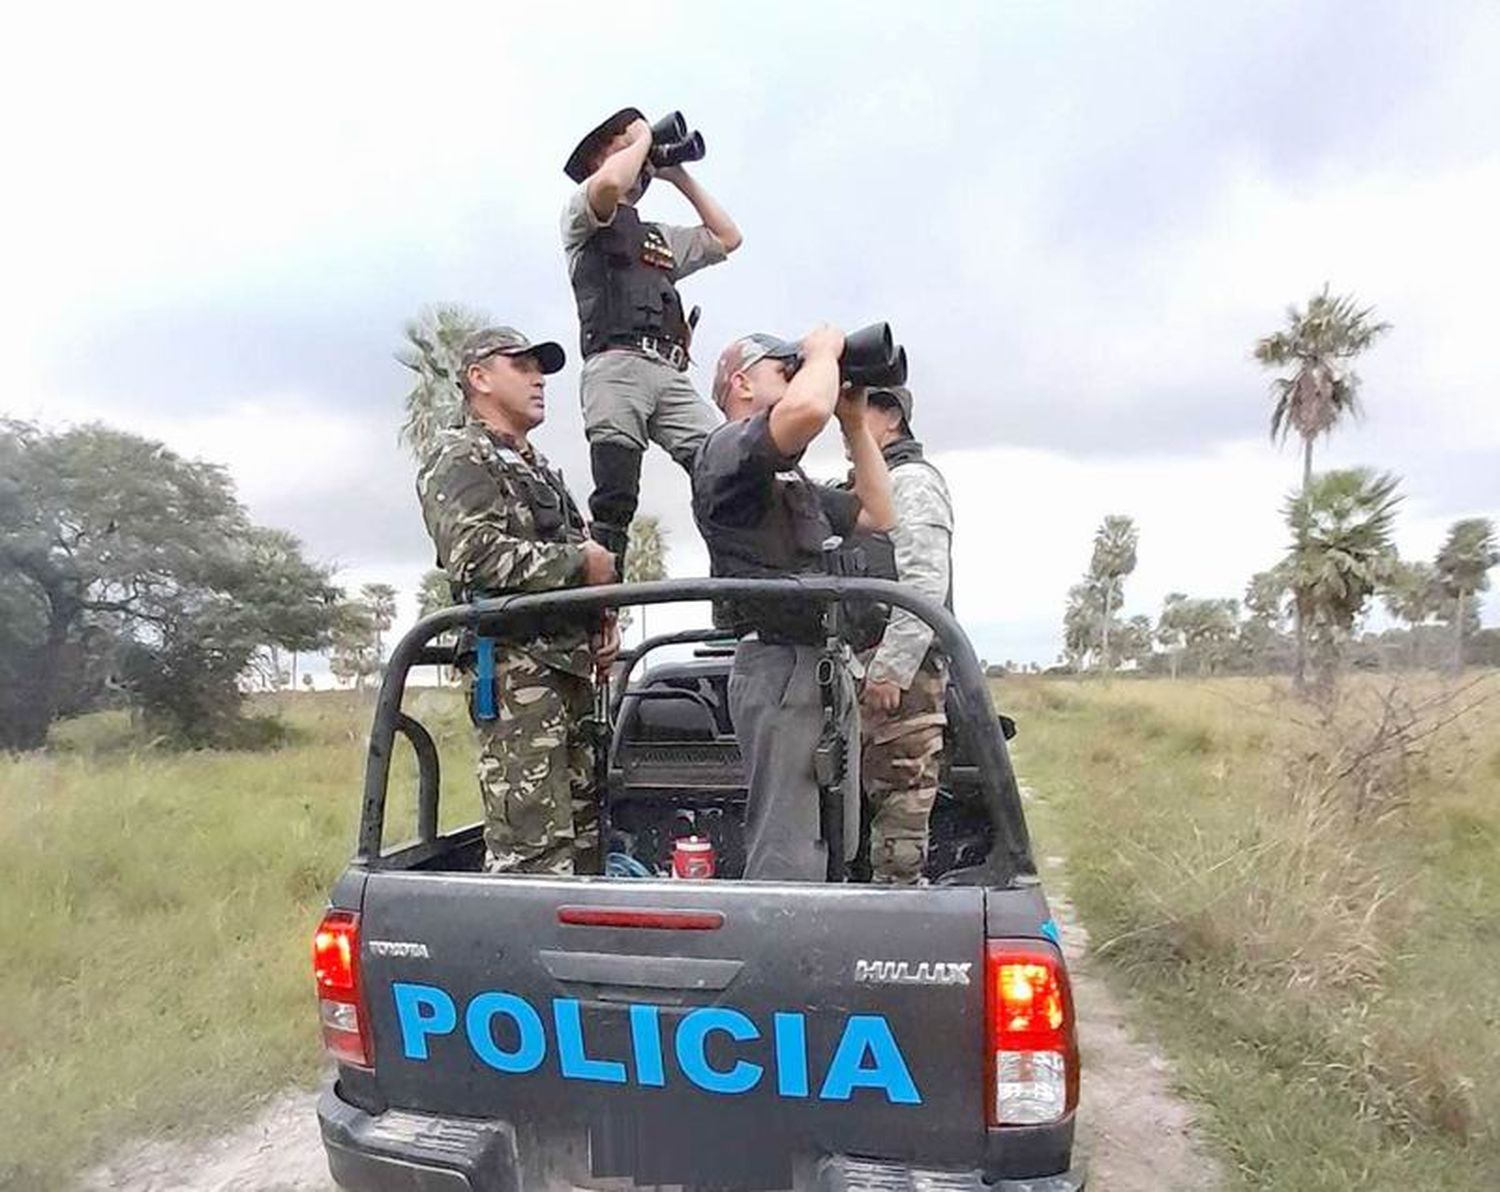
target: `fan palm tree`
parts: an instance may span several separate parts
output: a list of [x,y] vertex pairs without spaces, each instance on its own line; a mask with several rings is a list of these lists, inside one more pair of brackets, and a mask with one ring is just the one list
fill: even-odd
[[1440,589],[1452,602],[1454,630],[1454,668],[1461,671],[1464,660],[1464,626],[1468,599],[1489,587],[1489,572],[1500,560],[1494,523],[1488,518],[1470,518],[1457,521],[1451,527],[1447,539],[1437,555],[1435,568]]
[[1137,561],[1138,530],[1130,516],[1108,515],[1095,535],[1088,577],[1100,586],[1102,593],[1102,616],[1100,636],[1102,665],[1106,671],[1112,667],[1109,638],[1111,618],[1118,609],[1122,600],[1124,578],[1134,571]]
[[1398,481],[1394,475],[1362,468],[1334,471],[1314,477],[1308,488],[1289,499],[1285,512],[1294,538],[1287,562],[1295,607],[1314,638],[1321,688],[1330,690],[1338,660],[1339,646],[1376,591],[1387,583],[1395,557],[1392,535],[1395,513],[1401,498],[1396,492]]
[[442,304],[425,309],[404,327],[405,344],[396,354],[396,360],[414,374],[412,385],[405,398],[406,416],[398,436],[419,461],[425,456],[428,446],[440,430],[453,422],[462,404],[459,362],[462,345],[470,334],[489,325],[491,320],[482,312],[454,304]]
[[374,649],[377,662],[384,659],[383,634],[391,628],[397,612],[396,589],[387,583],[367,583],[361,587],[361,600],[368,609],[374,634]]
[[1383,602],[1389,614],[1406,625],[1410,635],[1409,664],[1416,665],[1419,650],[1418,629],[1439,610],[1439,590],[1436,570],[1429,564],[1419,561],[1412,562],[1397,560],[1392,566],[1383,595]]
[[[666,560],[668,548],[666,534],[656,516],[643,515],[635,518],[630,525],[624,580],[627,584],[667,579]],[[645,641],[647,605],[640,607],[642,637]],[[628,615],[622,614],[622,628],[629,625]]]
[[[1358,416],[1360,379],[1349,364],[1389,329],[1389,324],[1373,321],[1374,307],[1360,307],[1352,295],[1332,296],[1326,283],[1321,291],[1310,298],[1305,311],[1291,305],[1286,312],[1286,328],[1257,340],[1253,355],[1266,368],[1291,369],[1271,382],[1276,401],[1271,420],[1272,441],[1283,442],[1291,431],[1296,431],[1303,443],[1302,494],[1311,486],[1313,442],[1321,435],[1327,435],[1345,415]],[[1300,609],[1296,613],[1296,682],[1300,686],[1304,678],[1305,632]]]

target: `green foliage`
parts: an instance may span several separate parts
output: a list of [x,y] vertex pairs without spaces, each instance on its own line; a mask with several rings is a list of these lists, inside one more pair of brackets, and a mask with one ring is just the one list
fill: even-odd
[[1326,688],[1333,680],[1342,644],[1373,595],[1387,583],[1396,557],[1392,537],[1396,507],[1400,504],[1395,476],[1366,469],[1348,469],[1321,474],[1302,492],[1289,499],[1285,513],[1294,538],[1287,560],[1294,601],[1313,639],[1321,684]]
[[1437,586],[1447,603],[1440,610],[1454,627],[1453,667],[1460,670],[1465,662],[1464,640],[1468,631],[1466,623],[1472,615],[1477,622],[1477,612],[1471,604],[1472,596],[1489,588],[1489,571],[1500,562],[1500,554],[1493,522],[1486,518],[1469,518],[1455,522],[1437,556],[1435,568]]
[[[1340,722],[1329,726],[1287,704],[1283,685],[1247,679],[1102,685],[1010,678],[994,690],[1024,727],[1013,746],[1017,770],[1035,796],[1027,809],[1039,857],[1063,856],[1069,889],[1092,940],[1091,969],[1110,978],[1167,1051],[1177,1084],[1197,1102],[1203,1130],[1224,1156],[1225,1189],[1295,1192],[1398,1188],[1456,1192],[1500,1186],[1500,1009],[1500,935],[1492,927],[1500,913],[1500,708],[1493,678],[1458,699],[1427,679],[1408,692],[1418,716],[1387,721],[1391,683],[1363,676],[1345,685]],[[1386,814],[1359,819],[1352,811],[1372,787],[1385,797]],[[1372,784],[1369,763],[1405,756],[1406,769]]]
[[404,328],[406,344],[396,353],[396,360],[413,373],[412,385],[405,398],[406,416],[398,437],[420,462],[435,435],[457,417],[463,402],[460,375],[460,354],[463,342],[474,332],[490,325],[491,321],[485,313],[454,304],[441,304],[424,310]]
[[1304,310],[1288,307],[1285,329],[1256,341],[1254,356],[1266,368],[1292,367],[1290,375],[1278,377],[1271,384],[1276,401],[1271,424],[1272,437],[1282,441],[1291,430],[1303,438],[1309,449],[1313,439],[1328,433],[1343,415],[1359,413],[1359,379],[1347,362],[1370,348],[1389,328],[1389,324],[1373,321],[1373,307],[1360,307],[1352,295],[1331,295],[1326,283],[1321,292],[1312,296]]
[[[637,583],[667,579],[666,561],[669,548],[665,531],[661,527],[659,518],[648,515],[641,515],[632,520],[629,530],[624,582]],[[646,605],[638,609],[621,609],[620,624],[622,630],[630,626],[638,610],[641,618],[643,638],[648,612]]]
[[419,616],[424,618],[447,607],[453,603],[451,589],[446,573],[439,568],[433,568],[425,572],[419,584],[417,595]]
[[140,705],[162,739],[194,745],[212,743],[237,719],[241,700],[239,681],[259,651],[267,647],[318,649],[326,639],[334,594],[327,569],[305,561],[293,536],[251,525],[225,471],[216,465],[184,460],[155,442],[96,424],[54,433],[11,421],[0,426],[0,575],[1,650],[0,672],[15,679],[0,692],[0,747],[36,747],[56,717],[86,708],[109,690]]
[[381,669],[381,633],[376,611],[365,599],[345,600],[336,607],[329,656],[330,673],[341,682],[351,683],[361,691],[368,679],[379,674]]

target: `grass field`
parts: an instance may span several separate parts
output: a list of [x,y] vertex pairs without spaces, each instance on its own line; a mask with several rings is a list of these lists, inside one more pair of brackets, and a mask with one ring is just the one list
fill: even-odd
[[[125,717],[104,715],[59,727],[51,754],[0,760],[0,1007],[0,1187],[48,1188],[125,1135],[232,1119],[257,1099],[292,1082],[311,1083],[324,1071],[311,988],[310,941],[331,884],[352,851],[369,703],[348,694],[283,696],[281,706],[297,741],[272,753],[165,754],[134,749]],[[446,820],[477,819],[467,732],[452,692],[413,695],[441,711],[423,716],[454,760],[445,776]],[[412,823],[409,766],[396,767],[407,805],[393,822]]]
[[1352,694],[1329,728],[1277,686],[1252,680],[1088,683],[1013,681],[996,686],[998,702],[1022,722],[1014,753],[1023,779],[1037,791],[1030,814],[1040,853],[1061,849],[1078,909],[1110,971],[1175,1059],[1186,1092],[1205,1104],[1208,1129],[1242,1186],[1261,1190],[1500,1188],[1500,676],[1481,679],[1451,698],[1437,679],[1409,686],[1388,700],[1389,680],[1366,677],[1350,684]]
[[[1140,1015],[1154,1024],[1244,1187],[1286,1189],[1500,1187],[1500,678],[1493,700],[1416,745],[1403,777],[1380,772],[1322,798],[1311,779],[1324,730],[1293,724],[1304,715],[1260,682],[1003,682],[996,692],[1023,727],[1015,748],[1023,779],[1040,793],[1030,808],[1039,854],[1063,853],[1080,911]],[[129,1135],[229,1121],[263,1095],[322,1074],[307,956],[311,931],[353,841],[368,703],[346,694],[297,695],[280,702],[296,739],[275,753],[169,755],[138,748],[124,718],[97,717],[61,727],[49,755],[0,759],[0,1071],[0,1186],[44,1190]],[[467,730],[452,692],[416,692],[411,700],[445,753],[445,822],[476,818]],[[399,818],[410,817],[410,767],[398,764]],[[1362,716],[1348,712],[1340,733],[1358,743]]]

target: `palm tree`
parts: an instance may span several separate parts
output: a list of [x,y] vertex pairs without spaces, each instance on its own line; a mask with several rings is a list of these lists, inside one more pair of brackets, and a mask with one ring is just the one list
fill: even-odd
[[1419,628],[1437,612],[1439,591],[1436,571],[1432,565],[1419,561],[1410,562],[1397,560],[1392,566],[1383,595],[1383,601],[1389,614],[1407,625],[1410,638],[1409,663],[1414,666],[1419,658]]
[[[667,578],[666,559],[668,551],[666,532],[661,527],[659,517],[643,515],[635,518],[630,525],[624,579],[627,584],[660,580]],[[646,623],[647,605],[640,607],[642,642],[646,637]],[[629,624],[628,609],[622,616],[623,627]]]
[[471,333],[490,325],[491,319],[482,312],[454,304],[441,304],[424,310],[404,327],[405,342],[395,358],[415,375],[405,399],[406,417],[398,436],[419,461],[425,456],[428,446],[439,431],[454,421],[462,404],[459,370],[459,356],[463,343]]
[[1469,598],[1489,587],[1489,572],[1500,560],[1494,523],[1488,518],[1468,518],[1455,522],[1436,558],[1436,572],[1441,590],[1453,603],[1452,608],[1454,628],[1454,668],[1461,671],[1464,661],[1464,622]]
[[383,633],[391,628],[397,612],[396,591],[393,586],[383,583],[366,583],[361,590],[361,599],[368,609],[374,633],[374,646],[377,663],[384,660]]
[[1316,647],[1320,686],[1326,693],[1332,686],[1341,641],[1364,610],[1371,596],[1386,583],[1395,557],[1392,534],[1395,512],[1401,498],[1396,491],[1399,480],[1393,475],[1361,468],[1334,471],[1314,477],[1308,488],[1290,498],[1285,511],[1294,539],[1287,561],[1295,608],[1312,634]]
[[[1349,362],[1368,349],[1391,325],[1373,320],[1374,307],[1360,307],[1352,295],[1332,296],[1326,283],[1321,291],[1310,298],[1305,311],[1291,305],[1286,312],[1287,328],[1257,340],[1253,355],[1265,368],[1291,368],[1290,374],[1274,378],[1271,389],[1276,401],[1271,420],[1272,441],[1283,442],[1294,429],[1303,441],[1302,494],[1306,494],[1312,482],[1312,455],[1314,439],[1328,434],[1343,416],[1360,414],[1359,393],[1360,381]],[[1296,681],[1300,687],[1304,673],[1305,634],[1300,611],[1296,612]]]
[[1095,535],[1089,577],[1102,588],[1101,661],[1105,671],[1109,670],[1112,664],[1109,639],[1111,618],[1118,609],[1123,595],[1123,581],[1136,567],[1137,559],[1138,532],[1132,518],[1121,515],[1108,515]]

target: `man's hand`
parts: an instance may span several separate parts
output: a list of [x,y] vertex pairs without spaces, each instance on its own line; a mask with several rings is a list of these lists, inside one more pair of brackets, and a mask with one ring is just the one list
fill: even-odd
[[841,390],[835,409],[835,415],[846,433],[862,430],[865,426],[865,417],[867,406],[867,389],[862,386],[847,386]]
[[582,544],[584,555],[582,576],[584,585],[589,586],[608,584],[616,580],[615,555],[592,540],[585,540]]
[[866,681],[861,698],[868,710],[889,714],[895,713],[899,706],[902,692],[898,684],[893,679],[883,681]]
[[649,123],[643,118],[635,118],[625,129],[628,139],[626,144],[633,144],[645,138],[648,142],[651,138],[651,129]]
[[671,184],[681,189],[691,186],[692,180],[688,173],[682,164],[658,167],[655,170],[655,177]]
[[800,344],[803,356],[807,361],[827,359],[838,360],[844,348],[844,335],[839,329],[827,324],[819,324],[804,336]]
[[611,611],[605,614],[602,630],[591,637],[596,675],[601,682],[605,680],[618,655],[621,645],[621,636],[617,612]]

